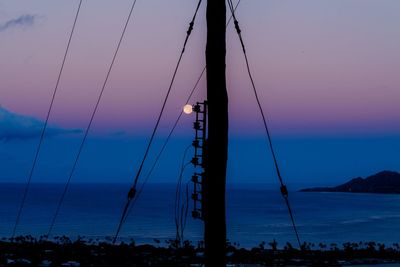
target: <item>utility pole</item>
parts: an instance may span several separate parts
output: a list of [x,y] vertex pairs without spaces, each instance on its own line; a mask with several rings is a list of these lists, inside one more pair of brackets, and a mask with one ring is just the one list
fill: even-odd
[[207,0],[207,42],[206,51],[207,85],[208,117],[208,138],[205,145],[204,177],[203,180],[203,204],[202,208],[205,230],[204,236],[205,248],[205,261],[206,267],[221,267],[226,265],[226,226],[225,203],[226,174],[228,143],[228,98],[226,88],[225,62],[226,56],[226,7],[225,0]]

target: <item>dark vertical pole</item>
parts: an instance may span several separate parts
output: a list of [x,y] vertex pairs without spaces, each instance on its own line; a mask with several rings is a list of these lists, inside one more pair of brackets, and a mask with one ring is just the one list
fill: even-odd
[[205,242],[205,255],[206,267],[220,267],[225,266],[226,226],[225,209],[225,195],[228,140],[228,100],[226,88],[225,66],[226,48],[226,9],[225,0],[208,0],[207,7],[207,39],[206,56],[207,78],[208,124],[208,138],[206,143],[205,160],[205,174],[203,182],[203,212],[205,228],[204,240]]

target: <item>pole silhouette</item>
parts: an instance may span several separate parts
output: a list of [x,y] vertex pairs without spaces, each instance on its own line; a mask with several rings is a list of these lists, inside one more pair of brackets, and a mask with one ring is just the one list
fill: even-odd
[[207,23],[206,69],[207,79],[208,122],[208,137],[205,146],[204,178],[203,181],[203,205],[202,209],[204,221],[205,263],[207,267],[220,267],[225,266],[226,262],[225,256],[226,244],[225,190],[226,186],[226,175],[228,140],[228,99],[226,87],[225,63],[226,57],[226,7],[225,0],[207,0]]

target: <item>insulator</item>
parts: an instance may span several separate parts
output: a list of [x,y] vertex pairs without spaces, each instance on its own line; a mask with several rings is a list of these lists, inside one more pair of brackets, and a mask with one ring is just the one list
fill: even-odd
[[199,159],[197,157],[193,157],[191,161],[191,163],[195,166],[199,165]]
[[197,121],[193,123],[193,128],[196,130],[201,130],[202,129],[200,124],[201,123]]
[[202,147],[200,145],[200,144],[199,140],[195,140],[192,142],[192,146],[196,148]]
[[200,199],[199,200],[199,195],[197,193],[193,193],[192,195],[192,199],[195,201],[199,201]]
[[201,214],[198,210],[194,210],[193,212],[192,210],[192,217],[196,219],[201,219],[202,218]]
[[284,185],[283,184],[280,188],[282,196],[286,198],[288,197],[288,191],[286,186]]
[[131,187],[128,193],[128,199],[130,200],[134,198],[136,194],[136,188],[132,187]]
[[193,20],[191,23],[190,21],[189,27],[187,33],[187,35],[190,35],[193,29],[194,24]]
[[191,181],[194,183],[199,183],[199,179],[198,175],[193,175]]
[[198,104],[197,104],[193,106],[193,111],[197,113],[201,112],[201,106]]

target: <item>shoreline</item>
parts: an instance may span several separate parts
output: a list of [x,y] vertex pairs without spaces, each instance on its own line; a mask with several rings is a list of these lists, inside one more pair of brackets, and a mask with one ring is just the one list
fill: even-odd
[[[157,245],[126,243],[122,242],[114,245],[108,242],[97,242],[81,237],[74,241],[65,236],[54,237],[54,241],[47,241],[44,237],[37,239],[30,236],[19,236],[12,239],[3,238],[0,242],[0,267],[13,266],[100,266],[201,266],[203,262],[203,245],[201,241],[194,245],[191,241],[178,242],[174,240],[170,240],[164,243],[156,240]],[[400,244],[387,247],[383,244],[373,242],[359,243],[345,243],[340,246],[336,244],[322,244],[304,243],[301,250],[293,247],[290,243],[286,243],[283,248],[278,248],[278,243],[274,240],[268,243],[262,242],[258,246],[248,249],[239,247],[236,243],[227,243],[227,262],[233,266],[347,266],[387,264],[400,263]]]

